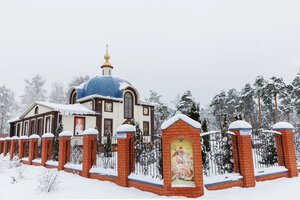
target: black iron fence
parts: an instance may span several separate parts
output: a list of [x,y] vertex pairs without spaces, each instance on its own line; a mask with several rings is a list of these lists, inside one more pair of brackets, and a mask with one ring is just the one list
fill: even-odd
[[[235,136],[232,132],[223,133],[220,131],[211,131],[213,132],[201,133],[202,155],[203,171],[206,176],[216,176],[226,174],[235,173],[239,173],[239,158],[237,149],[237,142]],[[235,147],[235,152],[234,150]]]
[[70,154],[70,158],[69,163],[76,164],[76,165],[78,164],[82,164],[83,154],[83,152],[82,145],[78,145],[75,141],[75,144],[71,145]]
[[297,163],[298,167],[300,164],[300,128],[297,128],[295,131],[294,135],[294,139],[295,151]]
[[162,161],[162,142],[161,137],[157,136],[153,136],[152,138],[148,136],[144,136],[140,134],[136,134],[135,138],[134,139],[134,161],[135,165],[132,169],[132,173],[139,175],[148,176],[156,179],[160,179],[160,181],[163,177],[163,173],[162,168],[163,168]]
[[109,136],[107,136],[103,142],[103,144],[102,145],[98,138],[97,145],[97,149],[96,168],[109,169],[111,169],[117,171],[117,155],[116,146],[113,145],[117,145],[117,138]]
[[272,167],[280,166],[284,165],[284,161],[282,143],[282,138],[280,133],[275,131],[258,129],[253,131],[252,138],[252,150],[254,162],[254,165],[255,169],[267,168]]

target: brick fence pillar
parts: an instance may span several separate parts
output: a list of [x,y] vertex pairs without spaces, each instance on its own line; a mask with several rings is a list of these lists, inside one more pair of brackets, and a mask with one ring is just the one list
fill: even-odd
[[[201,124],[182,114],[178,114],[173,117],[162,124],[162,143],[163,165],[163,173],[164,183],[163,194],[169,196],[183,196],[191,198],[199,197],[204,195],[204,183],[203,179],[202,156],[200,132]],[[185,155],[189,161],[185,164],[189,164],[184,169],[181,165],[177,163],[177,157],[183,154]],[[182,179],[181,175],[185,176],[183,180]],[[185,170],[184,174],[179,174]]]
[[[14,159],[12,158],[16,155],[18,155],[18,143],[19,137],[17,136],[13,136],[11,141],[10,152],[10,159]],[[15,151],[17,151],[17,152],[15,155]]]
[[28,164],[30,165],[32,164],[32,160],[35,159],[36,153],[36,148],[38,148],[38,142],[40,138],[37,134],[34,134],[30,136],[29,139],[29,151]]
[[89,172],[92,166],[95,165],[96,165],[96,148],[97,148],[96,144],[97,140],[98,130],[94,129],[87,129],[81,134],[83,138],[83,153],[82,172],[82,176],[88,178],[90,174]]
[[293,138],[294,131],[294,127],[290,123],[284,122],[278,122],[273,126],[273,130],[277,131],[281,133],[282,140],[282,147],[284,162],[285,166],[288,170],[288,175],[290,178],[293,177],[297,177],[298,175],[297,165],[296,158],[294,143],[294,136]]
[[19,147],[18,158],[21,159],[23,158],[26,150],[25,148],[29,148],[27,147],[29,146],[25,147],[25,146],[29,139],[27,136],[21,136],[19,140]]
[[4,153],[3,152],[4,146],[4,138],[0,138],[0,154]]
[[8,148],[10,148],[11,138],[10,137],[6,137],[4,141],[4,147],[3,154],[5,157],[10,149]]
[[237,142],[238,159],[239,163],[240,173],[243,177],[243,187],[254,187],[255,185],[255,178],[254,167],[252,151],[252,144],[251,140],[252,130],[252,126],[248,123],[244,121],[240,120],[238,120],[230,124],[229,129],[231,131],[235,133]]
[[52,144],[54,135],[51,133],[47,133],[42,135],[42,146],[41,161],[41,165],[44,166],[47,161],[47,160],[51,159],[52,155]]
[[134,162],[134,156],[130,154],[132,154],[132,150],[133,146],[132,145],[136,128],[133,126],[128,124],[124,124],[117,129],[117,135],[118,150],[117,148],[118,156],[118,167],[117,165],[118,171],[118,177],[117,184],[124,187],[128,187],[128,177],[130,174],[131,170],[132,162]]
[[64,166],[68,160],[70,156],[70,142],[71,138],[73,135],[73,133],[69,131],[64,131],[59,134],[59,153],[58,166],[58,170],[63,170],[64,168]]

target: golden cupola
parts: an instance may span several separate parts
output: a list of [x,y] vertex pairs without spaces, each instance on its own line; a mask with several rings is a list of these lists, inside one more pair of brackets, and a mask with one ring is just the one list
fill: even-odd
[[102,69],[102,75],[111,76],[111,72],[113,68],[113,67],[109,61],[110,60],[110,56],[108,50],[108,45],[106,45],[106,52],[104,56],[105,61],[101,67]]

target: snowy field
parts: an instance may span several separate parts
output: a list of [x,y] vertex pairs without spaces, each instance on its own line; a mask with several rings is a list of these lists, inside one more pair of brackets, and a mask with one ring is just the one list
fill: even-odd
[[[9,166],[1,160],[0,163],[0,200],[17,199],[27,200],[54,199],[91,199],[124,198],[130,199],[135,198],[165,198],[175,198],[173,197],[161,197],[151,193],[141,191],[134,188],[126,188],[120,187],[113,183],[83,178],[78,175],[59,171],[58,174],[58,179],[59,183],[56,189],[48,193],[46,192],[41,192],[37,190],[39,176],[44,173],[46,169],[43,167],[39,167],[23,165],[21,167]],[[287,179],[286,177],[278,180],[257,183],[257,187],[248,189],[240,188],[235,188],[218,191],[205,191],[205,196],[199,199],[206,199],[231,200],[238,199],[249,200],[254,198],[257,200],[264,199],[299,199],[300,178]],[[17,181],[13,183],[12,177],[18,177],[18,173],[22,169],[23,178],[17,178]],[[174,197],[177,199],[180,197]]]

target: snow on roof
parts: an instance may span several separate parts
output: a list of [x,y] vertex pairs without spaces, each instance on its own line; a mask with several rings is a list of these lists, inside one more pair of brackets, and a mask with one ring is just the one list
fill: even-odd
[[279,122],[274,125],[273,126],[274,131],[275,130],[282,129],[294,129],[294,126],[291,124],[287,122]]
[[201,124],[198,122],[194,120],[183,114],[178,114],[174,116],[173,117],[166,121],[162,124],[161,129],[163,130],[168,128],[176,122],[181,119],[182,120],[189,124],[195,128],[199,129],[201,128]]
[[55,136],[51,133],[46,133],[42,135],[42,138],[53,138]]
[[24,135],[25,136],[21,136],[20,139],[23,140],[29,139],[29,137]]
[[252,126],[247,122],[243,120],[237,120],[233,122],[229,125],[229,130],[244,129],[252,129]]
[[98,133],[99,133],[97,129],[91,128],[87,128],[89,129],[85,129],[80,135],[98,135]]
[[36,103],[43,106],[48,107],[54,110],[59,112],[63,115],[67,115],[78,114],[80,115],[91,114],[93,115],[97,113],[93,111],[80,104],[73,104],[67,105],[63,104],[59,104],[47,102],[36,101],[35,103]]
[[59,137],[63,137],[68,136],[69,137],[73,136],[73,133],[70,131],[64,131],[60,133],[59,136]]
[[116,131],[118,133],[123,132],[124,133],[131,132],[135,132],[136,130],[136,128],[132,125],[128,124],[124,124],[120,126],[119,126]]
[[10,139],[14,140],[18,140],[20,138],[18,136],[14,136]]
[[11,140],[11,137],[5,137],[4,140]]
[[8,120],[7,123],[12,123],[20,120],[20,118],[19,117],[15,117],[13,118]]
[[28,137],[31,139],[40,139],[40,136],[36,134],[33,134]]

